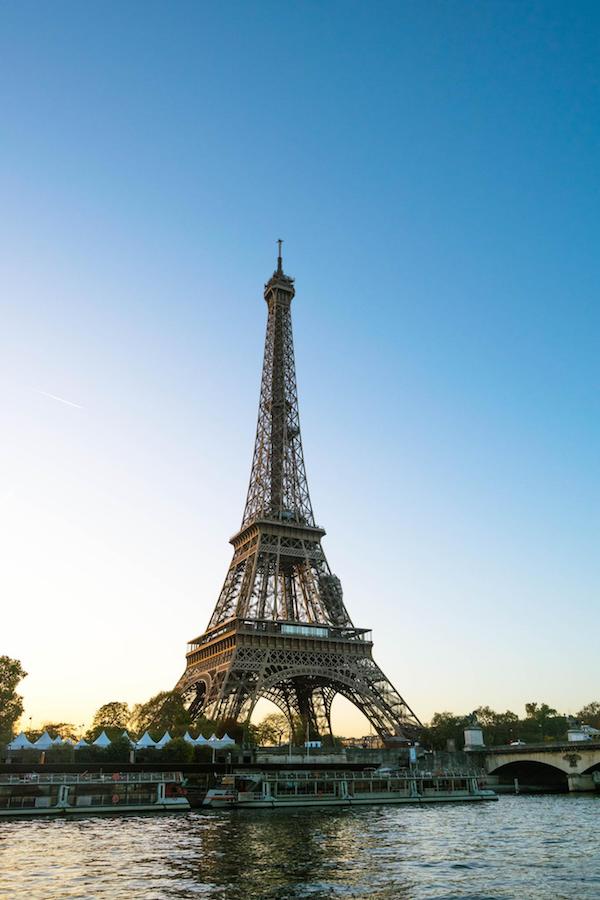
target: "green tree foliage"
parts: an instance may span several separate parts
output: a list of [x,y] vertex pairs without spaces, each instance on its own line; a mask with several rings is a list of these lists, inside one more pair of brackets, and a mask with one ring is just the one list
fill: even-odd
[[566,720],[564,716],[559,716],[558,711],[545,703],[531,702],[525,704],[526,718],[520,728],[524,740],[531,743],[538,741],[554,740],[564,736],[566,731]]
[[74,752],[74,760],[78,763],[110,764],[121,763],[128,763],[130,756],[130,743],[124,738],[118,735],[107,748],[103,748],[95,746],[83,747]]
[[591,725],[592,727],[600,729],[600,702],[596,701],[592,701],[584,706],[583,708],[576,713],[576,718],[583,724]]
[[558,716],[557,710],[544,703],[531,702],[525,704],[526,716],[541,724],[543,724],[547,719]]
[[24,670],[19,660],[13,659],[3,654],[0,658],[0,741],[4,744],[11,740],[13,733],[14,727],[23,712],[23,699],[16,691],[17,685],[27,674]]
[[180,694],[175,691],[163,691],[150,698],[146,703],[136,704],[133,708],[131,716],[131,725],[139,735],[147,730],[160,736],[168,730],[173,737],[182,736],[191,724],[191,719]]
[[[474,711],[478,722],[483,729],[485,742],[487,746],[507,744],[515,740],[522,740],[528,743],[562,739],[566,736],[567,722],[565,717],[558,715],[557,711],[545,703],[530,702],[526,706],[526,716],[522,719],[515,713],[509,710],[501,713],[495,711],[488,706],[481,706]],[[470,721],[470,717],[465,715],[459,716],[447,711],[434,714],[430,723],[426,727],[421,738],[423,745],[435,750],[445,750],[449,740],[453,740],[458,750],[463,746],[463,731]]]
[[107,760],[103,749],[96,746],[86,746],[79,748],[73,756],[77,763],[85,764],[94,763],[100,764]]
[[199,717],[194,720],[193,727],[189,728],[191,734],[196,737],[202,735],[208,739],[213,733],[222,736],[230,727],[239,731],[244,727],[229,719],[222,723],[203,717]]
[[485,730],[486,742],[490,744],[506,744],[517,739],[517,735],[519,718],[517,714],[509,710],[502,713],[497,712],[493,710],[488,706],[483,706],[474,711],[479,723]]
[[424,744],[434,750],[446,750],[449,741],[454,741],[456,749],[459,749],[463,743],[463,730],[468,720],[467,716],[459,716],[447,711],[435,713],[425,730],[422,739]]
[[[104,731],[110,740],[113,742],[122,738],[124,729],[120,727],[110,726],[96,726],[89,729],[85,734],[85,740],[91,743]],[[127,738],[123,739],[127,742]]]
[[122,731],[128,727],[131,716],[131,712],[127,703],[119,701],[111,701],[101,706],[95,713],[92,724],[92,728],[104,729],[108,727],[118,728]]
[[258,726],[253,723],[247,723],[243,730],[243,738],[235,741],[241,746],[243,745],[253,747],[257,746],[261,743],[258,738]]
[[43,724],[42,729],[39,733],[38,737],[45,731],[47,731],[53,739],[59,736],[63,738],[69,737],[74,740],[75,738],[76,729],[72,723],[58,722],[47,722]]
[[194,746],[184,739],[180,737],[167,743],[160,753],[160,761],[166,763],[181,763],[185,764],[194,762]]
[[[270,746],[286,744],[290,741],[290,722],[285,714],[278,712],[267,714],[254,728],[254,739],[258,745]],[[294,715],[292,721],[292,741],[294,745],[302,744],[305,739],[305,729],[302,720],[299,716]]]
[[128,762],[130,758],[131,746],[128,740],[122,736],[119,736],[112,740],[111,745],[103,749],[104,758],[108,761],[113,762]]
[[[239,747],[252,741],[248,734],[248,725],[245,723],[239,723],[234,720],[228,719],[219,724],[215,722],[211,723],[212,729],[207,735],[208,737],[213,731],[220,737],[226,734],[235,741]],[[203,729],[202,733],[206,733]]]
[[282,713],[275,712],[267,715],[255,726],[255,737],[258,744],[272,746],[279,745],[287,739],[289,735],[290,727],[287,717]]
[[194,748],[194,754],[193,761],[199,763],[207,763],[212,761],[213,752],[212,749],[206,746],[198,746]]

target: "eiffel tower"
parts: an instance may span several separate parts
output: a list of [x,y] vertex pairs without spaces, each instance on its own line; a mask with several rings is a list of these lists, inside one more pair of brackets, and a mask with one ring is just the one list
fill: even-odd
[[330,570],[321,542],[326,532],[315,523],[308,487],[301,440],[291,320],[291,302],[295,294],[294,280],[283,272],[280,240],[277,267],[264,289],[268,315],[257,428],[249,488],[240,530],[230,540],[235,552],[207,630],[189,643],[186,668],[176,687],[188,703],[193,718],[201,714],[216,720],[248,721],[259,698],[271,700],[291,720],[299,715],[311,740],[331,734],[331,703],[337,694],[344,696],[363,712],[381,738],[388,739],[411,739],[419,732],[420,721],[373,660],[370,630],[354,627],[344,603],[340,579]]

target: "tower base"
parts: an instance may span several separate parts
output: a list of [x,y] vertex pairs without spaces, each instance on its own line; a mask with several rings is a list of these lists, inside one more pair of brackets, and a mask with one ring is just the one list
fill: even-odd
[[203,716],[217,720],[248,721],[258,700],[265,697],[279,707],[291,723],[294,716],[300,717],[311,740],[331,734],[331,705],[336,694],[344,696],[362,712],[382,738],[415,739],[421,723],[373,660],[371,635],[369,631],[352,627],[313,626],[290,622],[233,618],[208,631],[190,643],[187,655],[187,668],[175,688],[188,700],[192,717]]

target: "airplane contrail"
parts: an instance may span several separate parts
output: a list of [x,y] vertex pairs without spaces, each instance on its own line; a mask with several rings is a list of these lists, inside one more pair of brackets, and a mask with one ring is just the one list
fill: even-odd
[[71,401],[52,394],[41,390],[36,390],[36,392],[42,395],[55,400],[64,404],[74,407],[78,409],[84,409],[84,407],[76,403]]

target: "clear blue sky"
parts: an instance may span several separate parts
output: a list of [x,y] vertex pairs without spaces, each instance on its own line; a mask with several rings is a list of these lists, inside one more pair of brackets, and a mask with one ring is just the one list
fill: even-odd
[[[422,719],[439,709],[469,710],[480,703],[517,710],[534,698],[571,711],[600,694],[596,631],[599,582],[599,365],[600,6],[586,2],[76,3],[18,3],[0,10],[0,372],[2,440],[0,450],[2,640],[0,650],[20,657],[30,674],[24,685],[28,716],[86,721],[102,701],[142,699],[175,683],[183,667],[185,642],[207,624],[231,555],[227,539],[240,524],[254,436],[265,317],[262,286],[274,267],[275,239],[283,236],[286,270],[297,278],[294,323],[305,456],[315,513],[328,532],[325,547],[356,624],[374,629],[376,658]],[[339,732],[365,727],[340,706]]]

